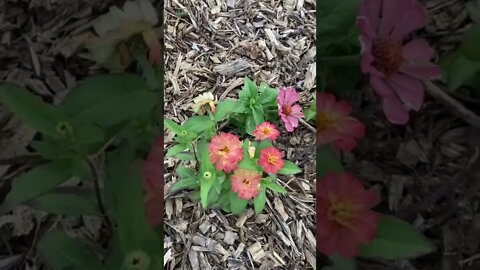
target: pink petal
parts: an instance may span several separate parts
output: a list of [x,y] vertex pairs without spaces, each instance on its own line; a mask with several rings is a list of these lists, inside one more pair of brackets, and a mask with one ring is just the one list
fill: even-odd
[[345,229],[340,233],[338,234],[339,236],[337,243],[338,248],[338,252],[343,256],[348,258],[352,258],[356,256],[358,253],[359,249],[358,244],[353,233]]
[[381,77],[381,78],[385,77],[383,73],[377,70],[372,64],[374,62],[374,58],[371,51],[372,49],[372,42],[364,37],[360,36],[359,38],[362,49],[361,50],[361,68],[362,72],[366,74],[370,74],[374,76]]
[[302,108],[302,107],[298,105],[294,105],[293,107],[292,105],[292,113],[291,115],[298,118],[303,117]]
[[361,2],[360,9],[360,15],[365,17],[368,21],[370,25],[372,32],[376,33],[378,30],[378,28],[380,20],[380,15],[382,4],[382,0],[365,0]]
[[[395,39],[401,40],[408,34],[422,27],[426,24],[427,18],[427,12],[423,6],[419,2],[415,1],[410,9],[405,13],[398,9],[396,12],[402,14],[402,18],[397,22],[395,27],[393,31],[390,36]],[[407,2],[409,1],[400,0],[403,2]]]
[[403,105],[398,98],[394,96],[395,97],[385,97],[383,100],[383,109],[385,114],[387,118],[391,123],[400,125],[404,125],[408,122],[409,118],[409,115],[407,111]]
[[344,136],[352,137],[357,138],[363,137],[365,134],[365,126],[363,123],[352,117],[347,117],[343,119],[342,120],[337,127],[336,125],[336,130]]
[[370,79],[370,83],[372,87],[379,96],[384,98],[387,97],[394,97],[395,95],[395,93],[387,86],[383,80],[377,77],[373,76],[371,76]]
[[357,145],[357,143],[355,139],[351,138],[346,138],[348,139],[343,139],[335,141],[334,144],[337,149],[344,152],[351,152]]
[[390,35],[391,32],[399,22],[399,20],[406,14],[404,14],[407,10],[411,0],[383,0],[382,13],[382,18],[380,22],[379,30],[378,34],[380,38],[385,38]]
[[285,94],[283,102],[285,103],[283,104],[288,104],[290,105],[298,101],[299,100],[299,96],[298,94],[293,87],[287,87],[285,90]]
[[365,210],[367,211],[360,212],[356,218],[355,222],[353,227],[354,233],[358,240],[362,243],[366,243],[374,239],[376,233],[379,220],[378,214],[370,210]]
[[406,44],[403,48],[403,52],[404,58],[408,61],[428,61],[434,57],[435,52],[433,49],[425,39],[415,39]]
[[288,132],[292,132],[294,129],[294,128],[290,122],[287,118],[288,117],[282,116],[281,118],[285,125],[286,129]]
[[343,117],[348,116],[352,111],[352,106],[348,102],[341,100],[334,104],[332,109],[335,112],[339,115]]
[[317,109],[317,110],[321,111],[325,111],[330,112],[332,109],[336,101],[336,99],[334,95],[330,93],[322,92],[318,94]]
[[427,64],[405,64],[400,67],[401,72],[419,79],[436,79],[440,77],[441,76],[441,72],[440,68],[436,65],[429,63]]
[[292,116],[287,116],[287,120],[290,122],[293,127],[297,127],[299,123],[299,121],[298,117]]
[[422,83],[417,79],[410,76],[399,74],[394,74],[388,78],[386,82],[394,91],[405,105],[409,108],[418,111],[423,103],[424,97],[424,87]]
[[371,21],[366,18],[366,17],[361,16],[357,18],[356,23],[362,35],[369,40],[371,40],[375,38],[376,36],[376,32],[374,28],[372,26]]

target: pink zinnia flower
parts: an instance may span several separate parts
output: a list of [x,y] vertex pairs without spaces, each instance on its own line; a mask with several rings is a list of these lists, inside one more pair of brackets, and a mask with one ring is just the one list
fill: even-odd
[[370,209],[378,203],[380,199],[379,195],[373,190],[365,190],[359,180],[352,175],[345,173],[331,172],[323,177],[323,178],[317,185],[317,203],[316,207],[317,217],[317,236],[318,250],[322,253],[329,255],[337,253],[345,257],[355,257],[358,253],[359,245],[367,243],[374,239],[379,221],[379,215]]
[[229,133],[222,132],[218,135],[214,136],[209,146],[210,158],[211,162],[216,165],[216,169],[220,171],[221,170],[228,173],[238,168],[238,163],[242,160],[243,156],[243,151],[241,142],[237,136]]
[[249,170],[241,169],[237,169],[234,173],[230,178],[231,182],[232,190],[233,191],[238,193],[239,198],[244,199],[248,199],[246,200],[252,199],[259,194],[260,186],[260,181],[262,177],[258,172]]
[[434,56],[434,51],[425,39],[413,39],[405,44],[404,40],[412,32],[426,25],[427,13],[423,6],[416,0],[363,0],[360,7],[360,15],[356,20],[361,32],[360,40],[362,45],[362,57],[361,68],[363,72],[370,75],[370,84],[382,100],[384,113],[389,121],[395,124],[406,124],[409,119],[408,110],[418,111],[423,103],[424,95],[424,88],[421,79],[432,79],[440,76],[440,69],[435,65],[429,62]]
[[279,92],[277,99],[278,103],[278,112],[281,119],[284,123],[287,131],[291,132],[298,126],[300,117],[303,117],[302,108],[298,105],[293,105],[299,100],[299,96],[293,87],[280,87]]
[[337,101],[334,95],[330,93],[322,93],[324,92],[318,94],[317,103],[317,140],[320,145],[331,143],[335,145],[338,150],[343,151],[350,151],[357,146],[356,139],[363,137],[365,134],[365,125],[353,117],[349,116],[352,110],[351,105],[345,101]]
[[146,159],[143,163],[142,170],[143,186],[146,193],[144,200],[146,211],[147,219],[150,225],[155,226],[163,223],[163,169],[163,135],[162,137],[157,138]]
[[275,127],[274,125],[266,121],[261,124],[257,126],[254,132],[255,140],[262,140],[269,139],[273,141],[277,139],[279,137],[280,133]]
[[272,146],[262,149],[260,153],[260,157],[258,161],[258,166],[259,164],[263,168],[266,173],[271,173],[276,174],[283,166],[285,161],[283,160],[284,154],[280,152],[280,151],[276,148]]

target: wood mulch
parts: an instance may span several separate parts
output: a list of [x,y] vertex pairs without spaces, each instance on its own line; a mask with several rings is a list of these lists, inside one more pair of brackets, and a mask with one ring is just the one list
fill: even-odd
[[[257,83],[266,82],[273,87],[284,86],[294,86],[300,88],[301,106],[306,109],[315,92],[315,1],[242,1],[222,0],[188,1],[166,0],[165,5],[165,60],[166,66],[165,89],[165,117],[178,122],[184,122],[192,113],[189,107],[193,98],[204,92],[211,91],[220,101],[227,97],[237,98],[246,75]],[[289,134],[282,128],[283,137],[279,143],[279,148],[286,153],[288,159],[300,165],[304,172],[294,177],[279,178],[279,182],[289,191],[288,196],[268,194],[267,206],[262,214],[254,215],[252,207],[240,216],[225,213],[219,210],[204,209],[197,203],[193,203],[186,192],[170,193],[169,188],[176,179],[174,172],[179,161],[172,159],[165,159],[165,254],[166,269],[315,269],[315,154],[312,147],[315,143],[314,133],[301,125],[295,132]],[[166,132],[165,149],[171,145],[172,134]]]

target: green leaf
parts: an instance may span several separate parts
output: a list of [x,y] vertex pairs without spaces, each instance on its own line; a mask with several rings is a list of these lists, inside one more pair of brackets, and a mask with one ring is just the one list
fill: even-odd
[[305,120],[307,121],[314,120],[316,117],[316,99],[315,99],[311,101],[310,105],[305,112]]
[[144,204],[144,193],[142,189],[142,179],[141,174],[140,161],[136,159],[134,150],[128,145],[122,144],[119,148],[108,156],[108,161],[106,171],[107,174],[105,186],[106,191],[110,193],[109,200],[109,205],[111,205],[117,225],[117,232],[122,253],[126,255],[127,253],[138,250],[147,253],[150,257],[152,263],[160,259],[162,249],[158,243],[162,241],[148,223],[146,218]]
[[259,105],[255,105],[257,106],[251,106],[253,118],[255,123],[255,126],[259,125],[265,121],[264,116],[263,107]]
[[459,53],[452,53],[447,61],[442,63],[442,67],[444,68],[444,72],[446,72],[447,84],[447,88],[452,92],[456,90],[461,86],[465,84],[477,75],[480,71],[480,62],[475,62],[467,59]]
[[216,178],[216,171],[209,159],[210,153],[209,155],[208,145],[206,141],[201,141],[198,148],[200,163],[200,169],[201,173],[200,178],[200,193],[201,197],[202,207],[206,208],[208,205],[208,196],[209,192],[213,185]]
[[244,88],[248,94],[248,96],[250,99],[253,98],[255,99],[257,97],[258,93],[256,84],[251,80],[247,77],[245,77],[244,80]]
[[478,49],[478,44],[480,44],[480,25],[474,25],[466,31],[463,36],[463,40],[460,49],[465,58],[472,61],[480,61],[480,53]]
[[191,153],[179,153],[175,155],[175,159],[176,158],[183,161],[193,161],[195,160],[195,156]]
[[355,23],[358,12],[358,0],[346,0],[342,1],[330,0],[323,0],[318,2],[317,9],[317,47],[319,51],[318,54],[323,55],[325,48],[344,38],[348,35]]
[[333,265],[323,268],[323,270],[328,270],[326,269],[333,270],[356,270],[356,268],[355,259],[347,258],[341,256],[337,254],[336,254],[329,256],[329,258],[331,260],[332,264]]
[[78,124],[74,124],[74,135],[76,139],[76,142],[80,144],[84,144],[88,145],[93,144],[100,143],[104,141],[106,135],[104,129],[99,126],[92,123],[80,123]]
[[245,210],[248,203],[248,200],[239,198],[237,193],[232,191],[230,193],[230,207],[233,214],[239,214],[243,212]]
[[265,206],[266,202],[266,189],[263,185],[258,196],[253,199],[254,206],[255,212],[256,214],[260,214],[263,210]]
[[329,144],[321,146],[317,149],[317,154],[316,161],[317,159],[316,167],[317,177],[320,179],[328,173],[332,171],[337,172],[342,172],[344,171],[340,160],[333,146]]
[[[110,103],[110,100],[126,94],[135,94],[144,90],[148,90],[148,86],[144,80],[139,76],[127,73],[121,74],[112,74],[90,77],[82,81],[66,95],[61,104],[60,107],[68,116],[80,115],[92,110],[92,108],[100,107]],[[132,106],[128,105],[124,108],[120,108],[120,110],[124,110]]]
[[34,198],[44,193],[45,193],[71,178],[72,172],[71,163],[67,161],[52,161],[52,162],[39,166],[25,173],[13,182],[12,189],[4,201],[13,204],[20,204],[26,201]]
[[59,191],[55,191],[41,195],[30,201],[27,204],[32,207],[38,209],[43,210],[49,213],[60,215],[65,215],[69,216],[76,215],[99,215],[99,212],[96,203],[95,197],[92,192],[86,192],[76,189],[69,192],[62,192],[61,189]]
[[230,99],[229,99],[221,101],[217,106],[216,111],[216,112],[214,116],[214,120],[215,122],[219,122],[225,120],[228,116],[230,114],[235,111],[236,108],[240,105],[238,101]]
[[200,133],[201,132],[212,128],[215,124],[208,116],[192,116],[194,117],[190,117],[183,125],[183,128],[188,130],[190,132]]
[[286,160],[283,166],[278,172],[278,174],[287,175],[292,175],[297,174],[302,172],[302,171],[297,165],[290,161]]
[[100,270],[104,268],[97,254],[93,250],[91,246],[87,244],[84,240],[71,238],[62,232],[54,231],[56,232],[47,232],[40,240],[37,246],[37,251],[50,268],[54,270],[61,270],[70,269],[74,270],[91,269],[96,269]]
[[253,135],[253,133],[256,127],[255,122],[252,115],[248,116],[248,117],[246,121],[246,130],[245,130],[247,134]]
[[262,171],[261,167],[258,165],[258,161],[257,159],[253,159],[248,157],[244,157],[239,163],[238,165],[240,169],[241,168],[247,170]]
[[157,103],[157,95],[154,93],[147,90],[139,91],[123,93],[119,93],[110,97],[110,98],[101,102],[94,103],[81,111],[71,116],[74,121],[94,122],[103,127],[110,127],[125,121],[129,121],[142,116],[149,114]]
[[261,150],[262,150],[268,147],[272,147],[273,145],[271,141],[269,140],[264,140],[262,141],[257,145],[256,150],[255,157],[259,157],[261,152]]
[[169,157],[174,156],[182,152],[188,148],[188,146],[184,144],[178,144],[169,148],[167,152],[166,157]]
[[58,160],[64,158],[65,158],[70,154],[67,147],[61,144],[56,143],[52,142],[42,141],[33,141],[29,144],[35,151],[41,155],[46,159],[53,160]]
[[361,246],[359,256],[371,258],[394,259],[407,259],[420,257],[433,251],[437,248],[430,242],[419,232],[412,226],[406,222],[392,216],[382,215],[379,225],[378,225],[376,238],[368,244]]
[[261,104],[270,104],[274,103],[276,106],[278,94],[278,89],[272,88],[269,87],[268,84],[262,82],[259,88],[259,92],[261,93],[259,97]]
[[261,182],[264,186],[275,192],[282,193],[282,194],[286,194],[287,192],[287,190],[282,186],[274,182],[269,180],[270,179],[263,178]]
[[181,165],[177,168],[176,172],[179,177],[179,179],[171,186],[170,190],[173,192],[183,189],[193,189],[198,187],[199,185],[198,181],[197,176],[194,170]]
[[177,135],[181,135],[182,131],[186,130],[185,129],[173,121],[169,119],[164,119],[164,126],[168,129],[170,130]]
[[35,130],[48,135],[53,136],[57,135],[57,125],[61,122],[67,122],[67,117],[54,107],[44,102],[38,97],[32,94],[27,90],[21,87],[9,83],[0,85],[0,102],[10,109],[15,115]]

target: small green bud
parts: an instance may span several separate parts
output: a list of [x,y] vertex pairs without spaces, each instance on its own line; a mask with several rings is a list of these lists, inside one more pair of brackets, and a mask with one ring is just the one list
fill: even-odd
[[126,268],[126,269],[133,270],[145,270],[149,269],[151,261],[150,258],[144,251],[140,250],[136,250],[129,253],[125,256],[124,264]]
[[256,100],[253,98],[250,99],[250,104],[253,105],[256,103]]
[[181,135],[183,136],[187,136],[188,134],[189,133],[185,130],[182,130]]
[[65,122],[59,122],[56,127],[56,130],[60,135],[65,136],[71,136],[73,133],[73,127],[69,124],[71,123]]
[[210,179],[212,177],[212,173],[208,171],[203,173],[203,177],[206,179]]

